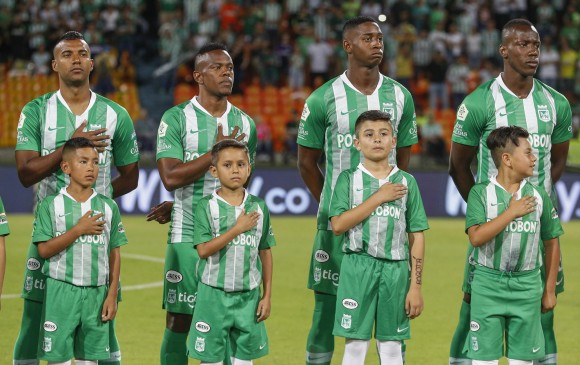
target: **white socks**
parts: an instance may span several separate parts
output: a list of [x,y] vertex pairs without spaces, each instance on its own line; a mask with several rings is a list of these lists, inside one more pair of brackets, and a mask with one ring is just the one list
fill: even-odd
[[51,365],[71,365],[71,360],[67,360],[69,361],[61,362],[49,362],[46,364]]
[[400,341],[377,341],[377,348],[379,355],[381,365],[403,365],[402,349],[402,345]]
[[76,360],[75,358],[75,364],[78,365],[97,365],[98,362],[95,359],[94,361],[88,360]]
[[[243,360],[232,357],[230,357],[232,365],[251,365],[253,364],[252,360]],[[223,364],[221,361],[216,363],[201,362],[200,365],[221,365]]]
[[533,365],[533,360],[520,360],[508,359],[509,365]]
[[342,365],[355,365],[359,364],[363,365],[369,345],[370,341],[366,340],[346,339],[344,355]]
[[485,361],[481,360],[472,360],[472,365],[498,365],[499,361],[500,360],[489,360]]

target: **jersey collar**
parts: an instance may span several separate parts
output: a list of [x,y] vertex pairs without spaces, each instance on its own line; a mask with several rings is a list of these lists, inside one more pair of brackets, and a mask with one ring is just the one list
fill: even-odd
[[[72,200],[78,203],[84,203],[78,201],[67,192],[66,187],[62,187],[60,191],[60,193],[66,196]],[[93,188],[92,191],[93,191],[91,195],[87,200],[88,201],[92,200],[97,194],[97,193]]]
[[533,80],[533,84],[532,88],[529,93],[525,99],[521,99],[514,93],[509,89],[503,80],[502,76],[504,72],[500,73],[496,79],[501,88],[502,88],[510,94],[516,98],[521,100],[525,100],[532,97],[532,95],[535,89],[535,80]]
[[218,189],[215,190],[212,194],[216,199],[220,200],[225,203],[233,207],[243,207],[245,204],[249,194],[248,193],[246,189],[244,187],[244,197],[242,202],[239,206],[235,206],[231,204],[226,201],[220,196],[217,193]]
[[[524,187],[527,183],[527,179],[526,181],[525,179],[520,182],[520,185],[516,193],[515,192],[516,199],[521,199],[522,195],[522,191]],[[490,182],[503,190],[507,193],[511,195],[511,193],[507,192],[503,186],[497,182],[497,175],[495,175],[490,178]]]
[[[214,116],[206,110],[198,101],[197,98],[199,97],[195,96],[191,99],[191,101],[195,107],[201,110],[208,115],[212,117]],[[228,100],[227,102],[227,106],[225,111],[223,115],[218,117],[214,117],[214,118],[218,119],[229,113],[231,109],[231,104]]]
[[[351,82],[348,78],[347,75],[347,71],[344,72],[344,73],[340,75],[341,80],[352,89],[362,94]],[[380,73],[379,74],[379,81],[375,89],[371,95],[372,95],[376,94],[382,85],[384,80],[385,76]]]
[[[391,171],[387,177],[383,179],[378,179],[380,184],[387,182],[391,177],[399,171],[398,167],[395,165],[390,165],[392,166],[392,170]],[[370,176],[376,179],[373,174],[364,167],[363,163],[359,163],[358,167],[357,168],[359,169]]]
[[[88,105],[84,112],[80,115],[76,116],[88,120],[88,112],[92,107],[94,104],[96,100],[96,95],[94,92],[90,91],[90,100]],[[66,108],[71,114],[74,114],[63,97],[60,90],[56,91],[56,95],[59,100]]]

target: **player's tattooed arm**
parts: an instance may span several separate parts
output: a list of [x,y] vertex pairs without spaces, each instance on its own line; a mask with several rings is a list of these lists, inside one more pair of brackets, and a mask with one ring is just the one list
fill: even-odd
[[424,305],[421,291],[422,283],[422,277],[424,261],[424,235],[422,231],[420,232],[413,232],[409,233],[409,246],[411,265],[411,284],[405,302],[405,310],[408,317],[412,319],[417,317],[422,313]]

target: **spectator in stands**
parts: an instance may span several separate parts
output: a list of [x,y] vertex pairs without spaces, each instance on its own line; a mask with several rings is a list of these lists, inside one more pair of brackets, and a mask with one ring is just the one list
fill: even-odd
[[399,44],[399,50],[395,59],[396,67],[396,74],[395,79],[403,85],[406,89],[410,89],[410,82],[413,77],[414,73],[414,67],[412,55],[411,50],[411,43],[404,42]]
[[560,53],[560,82],[559,91],[563,93],[569,99],[571,99],[573,94],[575,77],[576,75],[576,63],[578,55],[576,50],[572,49],[569,42],[568,38],[562,37],[560,41],[561,50]]
[[481,34],[478,30],[476,25],[473,25],[471,33],[466,36],[466,50],[468,58],[468,63],[471,68],[481,68]]
[[50,66],[52,58],[52,55],[46,50],[46,46],[42,42],[38,47],[33,53],[31,57],[31,60],[34,66],[34,70],[35,74],[45,75],[49,74],[51,70]]
[[156,131],[157,133],[158,124],[149,114],[147,108],[141,107],[139,117],[135,120],[134,125],[136,135],[139,146],[139,151],[144,152],[152,153],[155,149]]
[[439,52],[443,54],[446,54],[447,47],[446,42],[447,35],[444,28],[445,25],[443,21],[436,23],[435,28],[429,35],[429,39],[432,43],[434,52]]
[[256,160],[260,162],[268,162],[272,161],[273,156],[272,135],[271,130],[269,125],[264,122],[261,116],[257,115],[253,117],[256,127],[257,138],[256,155]]
[[554,47],[551,36],[546,36],[542,38],[542,42],[540,56],[540,67],[538,73],[538,78],[545,83],[553,88],[557,88],[558,74],[558,68],[560,59],[560,55],[556,48]]
[[446,77],[448,66],[448,64],[442,52],[436,49],[431,62],[428,67],[428,72],[430,84],[430,108],[432,112],[438,109],[438,103],[440,103],[441,109],[444,110],[448,109],[449,105],[448,98],[448,91],[446,81]]
[[310,74],[310,82],[313,87],[315,78],[318,76],[322,77],[325,81],[328,80],[330,67],[331,59],[334,54],[334,50],[327,41],[323,40],[318,37],[315,37],[315,41],[307,47],[307,52],[310,63],[309,66]]
[[305,62],[304,57],[301,52],[299,47],[295,46],[294,47],[292,55],[290,59],[289,73],[288,86],[294,90],[298,90],[304,88],[305,69],[304,71]]
[[431,61],[433,52],[433,46],[432,42],[428,38],[429,34],[426,29],[420,29],[416,40],[413,44],[413,61],[416,75],[420,71],[426,71]]
[[467,61],[466,55],[462,54],[458,58],[456,62],[451,64],[448,69],[446,77],[450,87],[452,98],[452,109],[457,109],[461,103],[463,99],[467,96],[468,89],[467,84],[467,79],[469,75],[470,70]]
[[452,62],[458,58],[462,53],[464,49],[465,45],[465,36],[459,31],[457,26],[454,22],[449,25],[449,30],[446,36],[447,55],[449,62]]
[[420,133],[422,141],[422,146],[424,154],[429,157],[433,157],[436,163],[441,164],[447,164],[446,157],[446,146],[443,134],[443,130],[440,123],[435,120],[432,113],[427,113],[426,115],[427,123],[422,125],[420,129]]
[[495,63],[500,64],[500,60],[497,52],[500,42],[500,32],[496,28],[496,24],[493,20],[489,20],[486,24],[484,29],[481,33],[481,54],[483,58],[491,58],[495,59]]

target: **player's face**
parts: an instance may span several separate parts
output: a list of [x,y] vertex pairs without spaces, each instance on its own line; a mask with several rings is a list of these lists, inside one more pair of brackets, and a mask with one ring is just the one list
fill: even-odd
[[510,155],[510,160],[513,171],[519,175],[523,178],[526,178],[532,176],[534,172],[535,163],[537,158],[534,154],[530,144],[528,140],[524,138],[519,138],[519,146],[515,147]]
[[224,148],[219,154],[216,166],[211,166],[210,171],[212,175],[220,180],[222,187],[231,190],[236,190],[243,187],[247,181],[251,171],[251,167],[249,162],[248,155],[243,149],[235,148]]
[[343,41],[343,47],[345,51],[349,56],[349,62],[354,62],[369,67],[375,67],[379,65],[382,60],[384,48],[383,35],[378,25],[373,22],[366,22],[353,29],[349,30],[345,35],[345,39]]
[[59,74],[59,78],[67,85],[74,86],[80,86],[87,83],[91,72],[93,68],[93,62],[88,44],[82,40],[64,40],[57,44],[54,51],[54,58],[52,62],[53,70]]
[[72,153],[63,160],[61,167],[64,173],[70,176],[71,183],[75,183],[84,188],[91,187],[95,183],[99,173],[98,156],[96,149],[88,147],[78,149],[73,153]]
[[220,50],[214,50],[203,55],[194,72],[194,78],[198,84],[211,94],[218,97],[225,97],[231,95],[232,91],[234,78],[233,63],[231,57],[226,51]]
[[388,155],[396,145],[396,137],[393,136],[393,132],[390,123],[382,120],[378,120],[374,121],[364,121],[359,127],[358,135],[354,140],[355,147],[359,150],[366,160],[374,161],[377,162],[388,159]]
[[541,44],[538,32],[533,27],[525,26],[520,26],[511,31],[500,47],[500,53],[504,60],[504,64],[505,72],[514,72],[524,77],[533,77],[535,74],[539,65],[540,47]]

